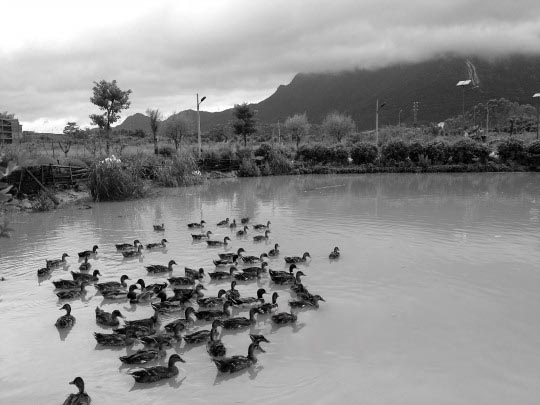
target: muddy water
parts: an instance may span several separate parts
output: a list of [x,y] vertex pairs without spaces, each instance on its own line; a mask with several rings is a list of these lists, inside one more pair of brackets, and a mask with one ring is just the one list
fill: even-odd
[[[441,175],[308,176],[226,180],[186,189],[164,190],[159,197],[130,202],[96,204],[91,208],[12,216],[13,238],[0,240],[0,272],[7,280],[0,283],[0,404],[59,403],[76,388],[67,382],[82,375],[94,403],[278,403],[453,404],[537,404],[540,399],[540,324],[537,317],[540,312],[540,176],[533,174],[495,174]],[[77,252],[99,245],[99,254],[89,262],[103,274],[102,281],[116,280],[123,274],[158,282],[167,276],[149,276],[143,266],[177,261],[173,275],[182,275],[184,266],[214,270],[212,261],[223,248],[208,248],[205,243],[193,243],[186,224],[204,219],[216,239],[231,236],[230,251],[243,246],[248,254],[259,254],[280,243],[281,257],[269,260],[271,269],[286,270],[283,257],[310,252],[313,260],[302,266],[306,286],[326,298],[318,310],[300,311],[296,326],[276,328],[265,315],[249,331],[262,333],[270,340],[255,367],[235,375],[221,375],[209,358],[203,345],[169,347],[168,355],[178,352],[185,360],[177,377],[150,385],[136,384],[117,358],[143,346],[115,349],[99,347],[91,334],[108,330],[95,323],[94,308],[99,305],[110,311],[117,308],[130,320],[152,315],[149,305],[133,306],[124,301],[107,301],[91,286],[83,298],[70,301],[77,324],[66,334],[53,327],[64,302],[57,300],[51,280],[70,278],[69,270],[78,270]],[[240,240],[227,228],[215,227],[219,219],[249,217],[256,223],[272,222],[269,241],[255,244],[250,237]],[[145,252],[141,259],[124,260],[113,244],[138,239],[145,243],[158,241],[164,236],[169,242],[165,251]],[[243,296],[254,296],[258,287],[279,291],[279,311],[287,311],[291,292],[264,277],[257,283],[240,283],[238,288]],[[70,255],[67,268],[54,271],[50,279],[38,280],[36,270],[44,265],[45,258],[58,258],[64,251]],[[246,354],[249,340],[246,330],[222,335],[229,354]],[[211,283],[205,278],[206,295],[214,295],[227,283]],[[331,262],[327,256],[334,246],[340,246],[343,257]],[[152,224],[165,223],[164,233],[154,232]],[[247,310],[235,309],[235,315],[247,316]],[[204,328],[209,324],[197,323],[192,330]],[[162,319],[162,325],[177,316]]]

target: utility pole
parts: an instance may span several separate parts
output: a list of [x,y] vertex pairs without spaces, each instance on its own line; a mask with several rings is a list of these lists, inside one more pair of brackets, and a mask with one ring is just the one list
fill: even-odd
[[[537,141],[539,138],[539,127],[540,109],[540,105],[537,105],[536,108],[537,113],[537,117],[536,136]],[[533,101],[536,99],[540,101],[540,93],[536,93],[531,97],[533,97]]]
[[403,110],[401,109],[399,109],[398,116],[398,127],[402,127],[401,126],[400,116]]
[[277,124],[278,128],[278,143],[281,143],[281,137],[280,126],[280,122],[279,120]]
[[376,143],[377,149],[379,146],[379,129],[378,131],[379,125],[378,126],[379,121],[379,112],[386,104],[387,103],[382,103],[380,106],[377,98],[376,103],[376,111],[375,109],[376,115]]
[[417,101],[413,102],[413,106],[412,111],[413,109],[414,125],[416,128],[417,124],[417,114],[419,110],[419,103],[420,102]]
[[200,118],[199,105],[207,98],[203,96],[199,102],[199,97],[198,93],[196,94],[197,100],[197,124],[198,144],[198,151],[199,159],[201,158],[202,152],[201,137]]

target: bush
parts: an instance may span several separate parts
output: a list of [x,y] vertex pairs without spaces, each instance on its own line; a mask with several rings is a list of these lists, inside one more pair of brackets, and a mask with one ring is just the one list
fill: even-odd
[[421,159],[424,165],[425,164],[427,156],[426,149],[424,145],[419,141],[413,141],[409,146],[409,157],[411,161],[417,164],[419,164]]
[[262,143],[254,152],[255,157],[256,156],[260,156],[266,159],[268,159],[273,152],[273,149],[271,145],[267,143]]
[[336,144],[329,148],[326,163],[334,163],[344,165],[348,163],[349,152],[344,145],[340,144]]
[[351,150],[351,157],[354,163],[359,165],[362,164],[370,164],[374,163],[378,156],[378,152],[377,147],[373,144],[365,142],[361,142],[354,145]]
[[528,154],[533,155],[540,155],[540,140],[537,140],[532,142],[527,146],[527,150]]
[[302,145],[298,150],[297,155],[297,159],[311,162],[316,163],[327,163],[330,152],[329,147],[323,144],[312,144],[310,145]]
[[425,158],[429,159],[432,163],[438,165],[447,163],[450,156],[450,146],[447,142],[440,140],[435,140],[430,142],[429,142],[424,146],[424,150]]
[[113,156],[97,163],[92,169],[90,173],[88,184],[91,195],[94,201],[108,201],[121,200],[140,197],[144,195],[143,183],[137,172],[123,168],[120,160]]
[[158,149],[158,152],[160,156],[167,157],[171,158],[177,155],[177,151],[174,147],[166,145],[167,146],[163,146]]
[[32,209],[35,212],[43,212],[48,211],[54,208],[54,204],[50,199],[45,192],[41,191],[40,191],[32,201],[31,203]]
[[408,156],[408,147],[406,143],[401,140],[397,139],[395,140],[391,140],[382,147],[381,156],[384,161],[388,161],[403,162],[407,160]]
[[238,176],[241,177],[257,177],[261,175],[259,167],[256,164],[254,160],[247,158],[243,158],[238,171]]
[[238,149],[236,152],[236,157],[239,161],[243,161],[245,159],[249,160],[253,160],[254,156],[253,150],[249,148],[245,148],[241,149]]
[[193,155],[188,152],[181,152],[178,156],[174,156],[171,160],[166,161],[164,165],[157,167],[155,174],[155,181],[160,185],[166,187],[175,187],[199,184],[203,182],[203,178],[198,168],[197,163]]
[[454,143],[450,148],[450,152],[453,162],[456,163],[470,164],[478,160],[482,162],[486,161],[488,157],[490,152],[489,148],[485,145],[468,138],[464,138]]
[[500,143],[497,148],[497,151],[500,159],[504,162],[510,161],[511,160],[521,162],[524,158],[525,152],[525,148],[522,140],[514,138],[508,138]]

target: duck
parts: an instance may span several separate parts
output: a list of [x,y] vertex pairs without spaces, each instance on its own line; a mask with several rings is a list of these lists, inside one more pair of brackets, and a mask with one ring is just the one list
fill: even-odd
[[184,303],[192,299],[200,298],[204,296],[202,290],[206,290],[203,284],[197,284],[194,288],[190,289],[173,289],[174,295],[174,299]]
[[207,245],[210,246],[214,247],[215,246],[224,246],[228,245],[228,241],[232,241],[231,240],[228,236],[225,236],[223,241],[215,240],[207,240]]
[[290,257],[286,257],[284,258],[285,262],[289,264],[294,263],[302,263],[307,261],[307,257],[311,257],[309,253],[310,252],[305,252],[302,257],[294,256]]
[[131,331],[125,334],[117,333],[104,333],[94,332],[94,336],[98,344],[105,346],[127,346],[131,345],[135,343],[136,337],[135,333]]
[[259,230],[268,229],[270,226],[271,222],[269,221],[267,221],[267,224],[259,224],[253,225],[253,229]]
[[237,263],[238,255],[234,254],[231,260],[227,259],[223,259],[215,260],[214,258],[213,262],[216,267],[224,267],[233,264],[233,265],[237,265]]
[[164,223],[160,224],[157,224],[153,225],[153,227],[154,231],[158,231],[160,232],[165,230],[165,228]]
[[195,234],[191,234],[193,240],[209,239],[212,234],[212,232],[210,231],[205,232],[207,233]]
[[249,334],[249,336],[252,342],[258,344],[262,342],[270,343],[270,342],[264,335],[260,334]]
[[46,258],[46,267],[51,268],[58,267],[67,263],[66,258],[67,257],[69,257],[69,254],[65,253],[63,253],[61,259],[57,259],[47,260]]
[[156,243],[150,243],[145,245],[146,249],[150,250],[153,249],[157,249],[166,248],[166,243],[168,243],[167,239],[163,238],[160,242]]
[[154,313],[151,317],[147,318],[139,319],[135,320],[125,321],[125,325],[128,326],[144,326],[149,328],[153,328],[155,326],[159,319],[159,313],[158,311],[154,309]]
[[72,381],[68,383],[75,385],[78,389],[78,393],[74,394],[69,394],[63,403],[63,405],[89,405],[91,402],[91,397],[84,391],[85,387],[84,381],[81,377],[77,377]]
[[265,257],[268,257],[267,253],[262,253],[259,257],[255,256],[240,256],[243,262],[246,263],[251,264],[263,262]]
[[130,258],[137,257],[142,255],[143,246],[141,245],[137,245],[139,246],[135,249],[137,250],[131,250],[123,251],[121,252],[124,258]]
[[340,251],[339,247],[335,246],[333,251],[329,254],[329,258],[332,259],[336,259],[340,257]]
[[187,226],[189,229],[202,228],[203,228],[206,223],[204,220],[202,220],[199,222],[188,223]]
[[154,295],[155,294],[153,290],[141,290],[141,292],[137,294],[134,290],[128,292],[126,298],[129,299],[130,304],[132,304],[147,303]]
[[237,317],[225,319],[222,322],[222,327],[229,330],[232,329],[238,329],[248,327],[256,323],[255,313],[256,314],[260,313],[258,308],[251,308],[249,312],[249,319],[245,317]]
[[260,267],[256,266],[243,268],[242,271],[243,273],[250,274],[254,274],[258,276],[260,274],[258,273],[263,273],[267,271],[268,263],[266,262],[262,262]]
[[170,272],[174,271],[172,266],[177,264],[174,260],[170,260],[167,266],[161,265],[153,265],[145,266],[146,270],[150,273],[157,273]]
[[227,217],[226,219],[218,222],[217,225],[218,226],[225,226],[229,224],[229,218]]
[[286,276],[277,276],[271,277],[272,281],[277,284],[286,284],[297,283],[301,283],[301,281],[300,277],[306,275],[301,271],[297,271],[295,276],[290,275],[290,274]]
[[206,349],[208,353],[211,357],[222,357],[226,355],[226,348],[220,339],[218,339],[218,330],[213,328],[211,331],[210,338],[206,345]]
[[140,287],[141,291],[151,291],[155,293],[156,294],[164,290],[165,290],[168,285],[166,282],[160,283],[155,283],[147,285],[143,279],[138,279],[136,285],[137,283]]
[[222,326],[222,321],[218,319],[214,319],[212,323],[211,330],[205,330],[207,329],[197,331],[193,333],[183,336],[184,341],[188,344],[194,344],[198,343],[207,342],[215,329],[220,326]]
[[168,278],[168,280],[171,286],[190,286],[195,285],[195,279],[194,279],[190,277],[182,276],[178,276],[176,277],[172,277]]
[[274,323],[280,325],[289,323],[293,323],[297,321],[297,315],[295,314],[291,311],[290,313],[284,312],[279,313],[271,316],[271,318]]
[[119,310],[114,310],[111,312],[107,312],[103,310],[96,306],[95,310],[96,320],[97,323],[106,326],[119,326],[119,317],[124,318],[124,317]]
[[114,281],[105,282],[99,283],[95,285],[95,288],[102,293],[105,291],[109,290],[126,289],[127,285],[126,280],[130,280],[129,276],[125,275],[121,275],[120,282]]
[[272,312],[274,310],[278,308],[277,299],[279,296],[277,292],[272,293],[272,302],[270,303],[262,303],[258,308],[260,313],[263,314],[268,314]]
[[255,272],[245,272],[235,273],[233,276],[236,280],[241,281],[248,281],[255,280],[259,278],[260,278],[260,274],[263,270],[260,268],[256,268]]
[[38,269],[37,272],[37,276],[40,277],[45,277],[50,275],[53,269],[52,268],[48,266],[48,263],[47,266],[43,268]]
[[236,236],[242,237],[240,236],[246,236],[248,233],[248,226],[244,225],[243,229],[241,229],[236,232]]
[[250,218],[248,217],[243,217],[245,218],[241,218],[241,223],[244,224],[250,223],[249,222]]
[[186,267],[185,268],[185,276],[194,279],[202,280],[204,277],[204,275],[205,273],[203,268],[199,268],[198,270]]
[[270,230],[266,230],[264,234],[265,235],[257,235],[253,237],[254,242],[259,242],[270,239],[269,238],[268,234],[272,232]]
[[158,348],[160,344],[166,343],[172,346],[172,345],[181,341],[181,336],[180,332],[184,330],[185,326],[179,323],[175,325],[172,329],[172,333],[167,332],[149,335],[144,336],[139,339],[146,347]]
[[82,280],[77,280],[59,279],[61,280],[52,281],[53,285],[58,289],[74,289],[80,287]]
[[212,321],[215,319],[219,319],[231,316],[232,312],[231,305],[232,307],[231,301],[225,301],[223,305],[223,310],[219,310],[213,309],[198,311],[194,312],[194,314],[198,320]]
[[235,219],[233,219],[232,223],[229,224],[229,227],[232,229],[237,227],[237,224]]
[[168,313],[177,311],[182,309],[183,303],[178,300],[173,299],[176,297],[167,297],[165,291],[162,291],[157,294],[157,297],[161,301],[153,303],[151,305],[153,309],[161,313]]
[[164,329],[169,332],[174,332],[175,328],[179,325],[183,325],[181,329],[184,329],[189,325],[193,323],[192,315],[194,315],[195,311],[196,310],[192,307],[187,307],[184,314],[184,318],[180,318],[175,320],[175,321],[169,323],[164,326]]
[[232,280],[231,283],[231,287],[228,291],[227,289],[227,295],[229,298],[236,299],[240,298],[240,292],[235,288],[237,283],[236,280]]
[[138,288],[137,285],[131,285],[127,291],[123,288],[105,290],[101,292],[102,296],[106,299],[121,300],[130,298],[130,293],[131,293]]
[[215,364],[217,368],[220,372],[227,372],[231,373],[236,372],[252,366],[257,363],[257,359],[255,353],[256,350],[263,352],[265,351],[259,346],[261,345],[254,343],[250,343],[248,350],[248,355],[244,356],[238,355],[230,357],[226,357],[219,359],[212,359]]
[[279,249],[280,245],[276,243],[274,246],[274,248],[269,251],[268,254],[269,257],[274,257],[278,256],[280,252]]
[[197,299],[197,304],[201,307],[212,308],[223,304],[226,298],[226,292],[223,288],[218,291],[217,297],[205,297]]
[[179,372],[178,368],[175,365],[176,362],[186,363],[178,354],[172,354],[169,358],[167,367],[163,366],[157,366],[145,368],[137,370],[130,372],[136,382],[141,383],[149,383],[176,376]]
[[130,326],[125,326],[118,328],[113,329],[114,334],[127,335],[136,338],[141,338],[147,336],[154,335],[156,332],[154,327],[149,327],[141,325],[134,325]]
[[71,271],[72,276],[73,280],[84,281],[92,282],[96,282],[100,279],[97,277],[102,275],[98,269],[95,269],[92,274],[91,274],[76,272]]
[[84,262],[79,266],[79,270],[83,271],[87,271],[90,270],[91,266],[91,263],[88,262],[88,256],[85,256],[84,258]]
[[232,252],[230,252],[218,253],[219,258],[222,260],[229,260],[228,264],[229,263],[233,263],[231,262],[235,261],[235,257],[237,257],[241,255],[245,251],[241,246],[237,251],[236,253]]
[[75,318],[71,313],[71,305],[66,303],[58,310],[65,310],[66,314],[60,317],[56,320],[55,325],[57,328],[62,329],[69,328],[73,326],[75,322]]
[[296,264],[292,263],[294,264],[290,264],[288,272],[284,271],[280,271],[272,270],[271,269],[268,271],[271,278],[272,279],[276,278],[277,277],[284,277],[293,276],[294,269],[298,268],[297,267]]
[[159,344],[157,349],[141,349],[134,353],[130,355],[122,356],[119,357],[120,361],[126,364],[144,364],[151,361],[155,359],[161,358],[166,356],[166,351],[162,349],[164,345],[171,345],[167,342],[163,342]]
[[90,257],[88,256],[96,255],[97,253],[98,247],[99,249],[98,245],[94,245],[92,249],[93,250],[87,250],[80,252],[78,252],[78,257],[81,258]]
[[231,266],[228,272],[221,271],[211,272],[208,273],[209,277],[213,280],[220,280],[233,278],[233,272],[238,270],[235,266]]
[[137,239],[136,238],[132,244],[127,243],[115,244],[116,249],[120,251],[128,250],[132,250],[137,249],[137,248],[140,243],[141,242]]
[[267,294],[266,290],[263,288],[259,288],[257,291],[257,297],[246,297],[232,298],[230,299],[232,303],[236,306],[249,306],[262,304],[264,303],[264,299],[263,295]]
[[293,300],[289,301],[289,306],[292,308],[303,308],[308,307],[319,308],[319,301],[325,301],[325,299],[319,295],[317,294],[313,295],[311,299],[305,300],[306,299]]

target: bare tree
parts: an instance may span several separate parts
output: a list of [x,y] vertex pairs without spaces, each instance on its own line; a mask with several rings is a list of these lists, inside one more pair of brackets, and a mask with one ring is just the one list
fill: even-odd
[[179,146],[182,142],[183,138],[189,135],[193,130],[194,124],[190,120],[185,117],[177,115],[173,115],[168,119],[165,122],[162,128],[162,132],[163,136],[170,138],[174,142],[176,150],[178,150]]
[[351,117],[347,115],[336,112],[332,112],[327,115],[324,120],[322,124],[322,128],[324,133],[336,139],[337,142],[341,142],[342,139],[353,132],[355,128],[355,124]]
[[158,146],[157,133],[160,121],[161,115],[158,108],[154,110],[152,109],[147,109],[146,113],[147,113],[150,119],[150,127],[152,132],[154,145],[154,152],[157,156],[158,154]]
[[286,128],[291,135],[292,139],[296,144],[297,149],[302,138],[309,133],[310,125],[308,121],[306,113],[302,114],[296,114],[292,116],[287,118],[284,124]]

